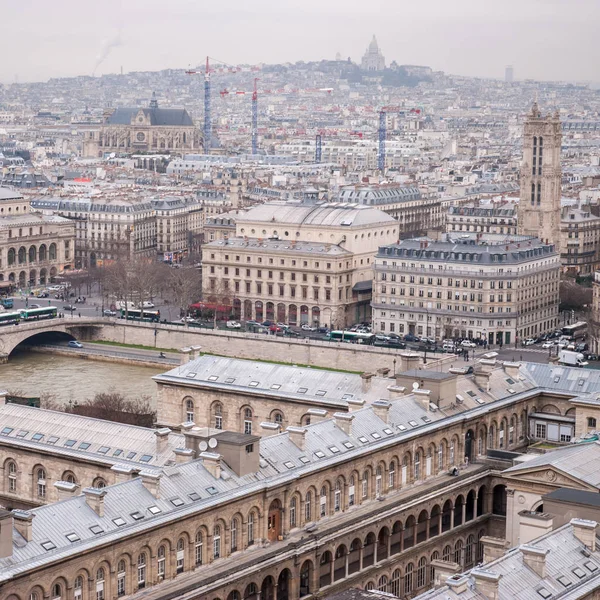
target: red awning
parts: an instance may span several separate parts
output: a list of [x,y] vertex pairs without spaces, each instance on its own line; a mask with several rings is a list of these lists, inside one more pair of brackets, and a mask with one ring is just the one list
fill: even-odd
[[190,308],[194,310],[214,310],[218,312],[226,312],[232,309],[232,305],[227,305],[212,303],[196,303],[191,305],[190,304]]

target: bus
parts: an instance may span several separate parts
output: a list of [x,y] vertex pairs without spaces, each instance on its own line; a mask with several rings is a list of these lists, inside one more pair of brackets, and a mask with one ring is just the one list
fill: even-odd
[[57,317],[57,307],[49,306],[50,307],[36,308],[30,308],[20,309],[19,312],[22,320],[27,321],[45,319],[53,318]]
[[151,322],[160,322],[160,310],[152,310],[144,309],[142,314],[142,310],[130,308],[126,310],[125,308],[120,308],[120,318],[124,319]]
[[375,341],[375,335],[371,333],[363,333],[348,331],[334,330],[336,331],[330,331],[326,336],[329,341],[341,341],[353,343],[367,344],[372,345]]
[[3,298],[0,298],[0,304],[6,309],[12,309],[14,306],[14,302],[13,298],[7,297]]
[[2,312],[0,315],[0,326],[5,325],[11,325],[20,323],[21,317],[20,312]]
[[567,325],[562,328],[562,335],[572,341],[582,338],[586,337],[588,328],[587,322],[580,321],[572,325]]

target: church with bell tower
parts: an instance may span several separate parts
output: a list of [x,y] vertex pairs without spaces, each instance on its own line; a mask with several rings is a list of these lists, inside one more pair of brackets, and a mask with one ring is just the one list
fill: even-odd
[[544,242],[554,244],[556,249],[560,251],[561,193],[561,152],[562,130],[558,112],[543,117],[535,101],[524,122],[523,141],[523,155],[520,178],[520,197],[518,209],[518,234],[538,237]]

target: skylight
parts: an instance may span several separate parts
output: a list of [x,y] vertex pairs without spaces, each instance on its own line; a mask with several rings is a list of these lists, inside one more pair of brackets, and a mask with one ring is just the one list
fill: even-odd
[[584,565],[589,571],[593,573],[597,571],[598,570],[598,566],[594,563],[591,561],[587,561]]
[[160,508],[154,505],[148,508],[148,510],[151,514],[155,515],[161,513],[162,511]]
[[226,383],[230,384],[235,382],[235,378],[230,377],[225,379],[225,383]]
[[80,541],[80,537],[75,533],[67,533],[69,534],[65,534],[65,536],[68,540],[69,541],[73,543],[74,542]]
[[112,521],[119,527],[123,526],[127,523],[126,522],[123,518],[119,517],[116,518]]
[[105,446],[101,446],[97,451],[98,453],[105,454],[110,450],[110,447]]
[[218,380],[218,376],[214,375],[212,375],[208,377],[208,381],[216,381]]
[[583,579],[586,575],[584,571],[578,567],[577,567],[572,570],[572,571],[579,579]]
[[358,438],[361,443],[366,443],[364,444],[368,443],[368,439],[366,437],[362,436]]
[[506,381],[509,385],[514,385],[515,383],[515,381],[513,379],[509,378],[507,378]]
[[32,440],[36,441],[40,441],[44,436],[44,434],[40,433],[36,433],[32,436]]
[[26,436],[29,432],[25,430],[20,430],[16,435],[16,437],[22,438]]
[[96,535],[97,535],[104,532],[103,528],[101,526],[97,525],[93,525],[89,527],[90,531]]
[[305,394],[308,390],[308,389],[304,387],[300,387],[302,388],[299,388],[297,393],[301,394]]
[[347,449],[351,449],[355,447],[354,446],[351,442],[347,441],[344,441],[343,444]]
[[196,372],[191,372],[186,375],[187,378],[195,378],[196,374]]
[[562,587],[567,587],[573,584],[572,583],[572,582],[563,575],[561,575],[557,577],[557,580],[564,586]]
[[113,454],[113,456],[121,456],[123,454],[123,450],[119,449],[116,449]]
[[132,459],[135,457],[137,453],[132,451],[127,454],[126,458],[131,460]]
[[146,455],[142,455],[139,460],[142,462],[146,462],[146,463],[151,461],[153,457],[154,456],[150,455],[144,454]]
[[386,435],[393,435],[393,431],[392,430],[388,428],[384,428],[383,431]]
[[315,395],[317,396],[321,396],[321,397],[325,396],[327,392],[323,390],[318,390]]
[[542,598],[547,599],[551,597],[553,595],[545,588],[541,588],[537,590],[537,592]]
[[91,444],[86,442],[82,442],[81,444],[80,442],[79,449],[85,450],[88,449],[91,445]]
[[425,416],[423,416],[422,419],[425,423],[430,423],[431,421],[431,419],[429,417]]
[[219,492],[218,491],[214,486],[209,486],[211,487],[206,488],[206,491],[211,495],[215,495]]
[[379,433],[375,432],[370,435],[375,439],[380,439],[381,437]]
[[56,548],[56,546],[53,542],[49,541],[44,541],[46,542],[42,542],[41,545],[46,551],[49,551]]
[[479,404],[484,404],[484,400],[483,400],[480,398],[476,398],[476,402]]
[[306,464],[310,462],[310,458],[309,460],[308,457],[304,456],[302,456],[298,459],[304,464]]
[[560,380],[560,376],[556,376],[555,378],[554,376],[554,383],[558,383]]
[[322,451],[318,450],[313,454],[319,458],[324,458],[325,456],[325,455]]
[[47,441],[48,444],[54,445],[59,439],[59,437],[55,436],[50,436]]
[[177,506],[182,506],[184,503],[182,499],[178,497],[176,497],[170,500],[173,505],[179,507]]
[[283,463],[286,468],[291,469],[295,467],[295,466],[291,461],[287,461]]
[[259,382],[255,381],[251,381],[248,386],[251,387],[257,387],[259,384]]
[[335,454],[340,452],[340,451],[336,446],[333,446],[329,447],[329,449],[331,452]]
[[406,429],[407,428],[403,425],[401,424],[397,426],[400,431],[405,431]]
[[281,385],[279,384],[272,384],[270,389],[275,390],[279,390],[281,387]]
[[581,377],[578,381],[578,385],[581,386],[583,386],[585,382],[586,381],[582,378]]
[[68,439],[64,444],[64,446],[68,447],[72,447],[76,444],[76,440]]
[[1,431],[0,433],[3,435],[9,435],[13,430],[13,428],[9,427],[4,427]]
[[197,501],[201,499],[201,497],[198,493],[194,492],[193,492],[188,495],[191,500],[193,501]]
[[413,428],[418,426],[418,423],[415,421],[410,421],[408,422],[411,427],[413,427]]
[[342,396],[343,401],[344,400],[349,399],[354,397],[354,394],[347,393]]
[[136,511],[132,513],[131,512],[131,516],[135,521],[140,520],[144,518],[144,516],[141,512],[137,511]]

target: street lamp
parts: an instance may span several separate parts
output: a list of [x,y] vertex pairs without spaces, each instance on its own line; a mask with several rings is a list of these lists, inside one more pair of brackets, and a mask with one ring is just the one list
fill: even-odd
[[396,358],[394,358],[393,361],[394,371],[393,369],[394,379],[396,376]]

